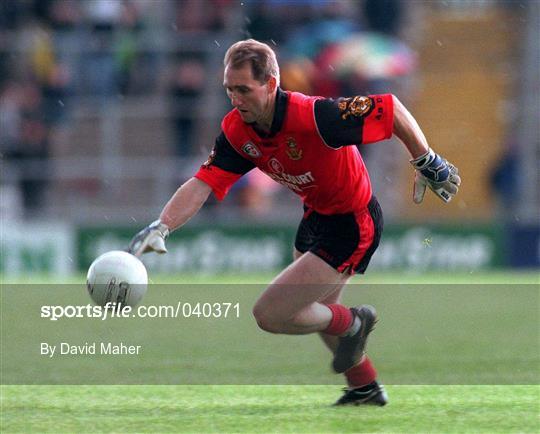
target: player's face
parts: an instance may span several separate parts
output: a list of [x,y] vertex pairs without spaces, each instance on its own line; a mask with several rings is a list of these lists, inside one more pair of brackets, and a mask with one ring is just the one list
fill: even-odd
[[268,82],[262,83],[253,78],[251,67],[248,63],[237,69],[226,67],[224,77],[224,86],[233,106],[238,109],[243,121],[247,123],[256,123],[262,125],[266,124],[268,120],[272,118],[273,113],[274,93],[276,86],[275,78],[271,78]]

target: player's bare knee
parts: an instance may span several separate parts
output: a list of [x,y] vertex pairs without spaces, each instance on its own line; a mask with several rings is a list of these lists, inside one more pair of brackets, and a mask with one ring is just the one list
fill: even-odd
[[260,329],[261,329],[267,332],[277,334],[282,333],[283,328],[281,327],[279,323],[269,318],[263,317],[255,317],[257,323]]
[[282,328],[277,320],[271,315],[266,307],[260,304],[256,304],[253,308],[252,313],[258,325],[262,330],[272,333],[280,333]]
[[273,329],[272,324],[273,322],[266,309],[261,304],[256,304],[253,308],[252,312],[254,317],[257,324],[262,330],[272,333]]

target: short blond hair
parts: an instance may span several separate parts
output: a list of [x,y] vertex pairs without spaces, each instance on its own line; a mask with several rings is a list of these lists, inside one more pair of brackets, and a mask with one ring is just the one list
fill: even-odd
[[280,78],[280,73],[276,55],[272,48],[266,44],[253,39],[238,41],[230,47],[227,51],[224,58],[224,66],[236,69],[241,68],[245,63],[249,63],[251,67],[254,79],[262,83],[266,83],[271,77],[275,77],[279,86]]

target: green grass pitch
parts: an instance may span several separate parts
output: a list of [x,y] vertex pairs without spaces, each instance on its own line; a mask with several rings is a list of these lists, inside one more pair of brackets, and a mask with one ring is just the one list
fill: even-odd
[[336,398],[336,388],[331,386],[62,386],[12,386],[4,388],[2,432],[218,432],[293,432],[304,433],[327,432],[430,432],[483,432],[487,433],[538,432],[538,403],[540,398],[538,386],[387,386],[392,402],[384,408],[364,407],[335,408],[328,405]]
[[[369,347],[389,394],[390,404],[384,408],[366,407],[335,408],[330,405],[341,395],[340,380],[329,372],[329,358],[315,336],[285,337],[260,333],[247,317],[245,339],[257,338],[264,353],[260,358],[251,353],[245,353],[248,360],[238,361],[239,342],[220,342],[226,331],[205,334],[208,346],[222,344],[216,358],[198,366],[181,361],[171,367],[171,359],[184,351],[195,352],[204,350],[196,340],[183,335],[182,347],[149,354],[141,358],[141,370],[132,374],[144,384],[152,384],[149,371],[157,370],[168,385],[2,385],[0,432],[296,432],[401,432],[408,433],[499,432],[503,433],[540,432],[540,375],[538,303],[538,273],[510,273],[495,272],[487,274],[408,275],[371,275],[354,281],[367,287],[375,283],[409,283],[413,285],[403,296],[366,291],[366,301],[357,294],[348,294],[345,302],[374,302],[381,313],[381,319]],[[424,292],[413,292],[415,284],[534,284],[524,291],[509,293],[501,286],[464,295],[467,287],[455,286],[456,293],[427,298]],[[160,283],[182,282],[211,283],[265,283],[272,276],[164,276],[154,279]],[[19,378],[32,378],[33,361],[21,359],[8,374]],[[3,320],[24,324],[18,314],[22,306],[3,306]],[[418,318],[430,325],[430,330],[419,336],[414,326]],[[175,372],[191,370],[193,376],[174,385]],[[299,348],[299,363],[291,363],[286,348]],[[182,332],[163,328],[158,331],[171,338]],[[223,385],[203,385],[209,377],[219,378]],[[248,306],[257,294],[238,295]],[[262,380],[249,376],[263,369],[267,374]],[[462,305],[456,310],[455,294],[462,296]],[[27,282],[44,283],[46,278],[28,278]],[[44,323],[25,324],[29,331]],[[250,368],[239,372],[238,365]],[[321,378],[313,382],[313,373]],[[281,386],[277,378],[286,379]]]

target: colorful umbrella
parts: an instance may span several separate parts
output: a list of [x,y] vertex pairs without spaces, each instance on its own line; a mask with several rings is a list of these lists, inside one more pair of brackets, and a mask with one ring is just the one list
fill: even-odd
[[323,60],[327,63],[330,70],[334,71],[337,76],[345,76],[356,75],[365,80],[387,79],[405,75],[413,71],[416,65],[416,54],[405,44],[396,38],[382,34],[370,33],[357,33],[340,42],[327,47],[321,54],[317,63]]

